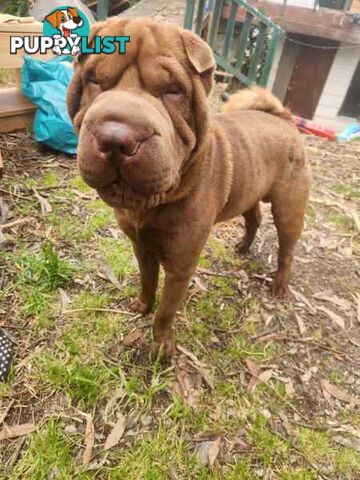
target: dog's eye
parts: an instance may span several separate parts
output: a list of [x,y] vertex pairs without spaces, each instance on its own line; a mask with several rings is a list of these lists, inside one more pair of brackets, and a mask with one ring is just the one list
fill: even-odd
[[89,71],[86,76],[86,82],[98,85],[99,84],[99,80],[98,82],[95,71]]
[[183,91],[180,85],[173,84],[175,85],[171,85],[167,86],[164,92],[164,95],[168,96],[166,97],[175,98],[180,97],[183,93]]
[[62,16],[61,20],[64,21],[66,20],[64,16]]

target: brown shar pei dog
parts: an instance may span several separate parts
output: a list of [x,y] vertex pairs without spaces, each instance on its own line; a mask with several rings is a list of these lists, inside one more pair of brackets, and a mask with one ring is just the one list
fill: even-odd
[[[279,240],[278,268],[272,287],[273,294],[281,296],[286,292],[295,245],[301,233],[310,184],[310,170],[305,158],[300,135],[280,102],[265,90],[250,90],[248,100],[244,92],[234,97],[235,110],[211,116],[207,99],[213,84],[214,59],[210,47],[195,34],[172,25],[160,24],[145,18],[110,18],[106,22],[94,24],[90,36],[129,35],[131,39],[125,55],[81,55],[76,63],[74,76],[68,92],[68,110],[79,133],[78,162],[81,174],[87,184],[97,190],[100,197],[113,208],[120,227],[131,240],[139,265],[141,277],[141,289],[138,299],[131,304],[133,309],[144,314],[150,311],[155,299],[160,264],[165,270],[165,282],[160,303],[155,315],[153,330],[153,354],[162,348],[165,356],[171,357],[175,351],[172,328],[175,314],[185,295],[202,250],[214,224],[242,214],[245,219],[245,234],[237,247],[240,252],[246,252],[250,247],[260,223],[259,201],[270,202]],[[231,110],[232,100],[225,108]]]

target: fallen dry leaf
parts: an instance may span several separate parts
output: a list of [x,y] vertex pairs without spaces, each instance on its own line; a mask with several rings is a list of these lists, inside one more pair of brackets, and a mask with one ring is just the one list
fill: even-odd
[[6,426],[0,431],[0,441],[3,440],[14,438],[26,435],[32,432],[36,429],[35,425],[31,423],[25,423],[25,424]]
[[262,383],[267,383],[271,378],[273,374],[273,370],[271,369],[267,370],[266,370],[260,373],[258,377],[259,381],[264,382]]
[[176,374],[177,380],[180,387],[180,392],[183,399],[188,405],[193,406],[197,403],[198,393],[194,388],[191,381],[189,374],[183,369],[179,369]]
[[121,386],[115,390],[115,391],[109,399],[103,411],[103,418],[105,423],[109,423],[109,419],[108,418],[111,413],[116,406],[117,402],[123,398],[126,394],[125,389]]
[[247,387],[247,390],[251,390],[254,388],[258,381],[258,371],[255,362],[249,359],[246,359],[246,364],[249,371],[251,375],[251,377]]
[[332,311],[325,307],[319,305],[318,310],[322,311],[327,314],[330,319],[337,325],[341,328],[344,329],[345,327],[345,323],[343,319],[338,315]]
[[213,377],[206,364],[200,361],[196,356],[196,355],[191,352],[184,347],[180,345],[177,345],[177,349],[185,355],[192,361],[192,365],[201,375],[207,384],[211,389],[214,389],[214,382]]
[[125,336],[122,342],[123,344],[124,345],[128,347],[132,345],[137,341],[143,338],[143,334],[142,330],[136,327],[129,333]]
[[353,427],[349,425],[342,425],[334,428],[334,431],[339,432],[350,434],[353,436],[357,437],[360,441],[360,430]]
[[347,448],[351,448],[356,451],[360,452],[360,441],[358,438],[354,437],[351,438],[339,436],[334,436],[333,439],[335,442]]
[[304,303],[308,308],[310,314],[315,315],[316,313],[316,309],[306,297],[301,292],[297,291],[290,287],[289,288],[290,292],[294,295],[297,301],[300,302]]
[[280,410],[279,415],[283,423],[285,428],[288,435],[292,437],[296,437],[298,434],[298,429],[296,425],[291,423],[288,418],[285,412]]
[[295,391],[295,389],[291,380],[290,381],[285,383],[285,387],[286,395],[290,397],[292,397],[294,395]]
[[357,314],[357,320],[360,324],[360,295],[359,293],[355,293],[357,294],[352,295],[355,301],[356,308]]
[[299,314],[295,313],[295,317],[297,322],[300,334],[303,335],[305,334],[307,329],[306,328],[305,324],[302,318]]
[[86,422],[85,443],[85,450],[83,456],[83,465],[88,465],[92,456],[93,449],[95,440],[95,434],[93,420],[91,416],[90,415],[86,415]]
[[203,281],[197,276],[195,276],[194,275],[193,280],[195,284],[200,290],[205,291],[207,290],[207,288]]
[[212,468],[219,454],[220,447],[220,443],[221,439],[219,436],[217,439],[213,441],[211,446],[210,446],[208,454],[210,468],[211,466]]
[[102,267],[102,269],[106,277],[114,286],[120,290],[122,289],[121,285],[112,268],[109,264],[105,263],[104,263]]
[[345,299],[337,297],[337,296],[332,294],[330,295],[325,292],[320,291],[314,294],[313,297],[319,300],[325,301],[331,303],[340,307],[345,310],[349,310],[351,307],[351,302]]
[[71,301],[65,290],[64,290],[61,288],[59,288],[60,298],[60,315],[66,310],[67,310],[69,306]]
[[123,415],[119,414],[118,419],[115,425],[105,441],[104,450],[108,450],[117,445],[121,439],[125,431],[126,423],[126,417]]
[[203,467],[209,464],[209,453],[213,443],[212,441],[205,441],[200,443],[196,446],[195,453],[198,465]]
[[273,374],[273,370],[271,369],[266,370],[260,373],[259,374],[255,363],[251,360],[247,359],[246,362],[247,367],[251,375],[251,377],[248,386],[247,385],[247,390],[253,391],[258,383],[266,383],[269,381]]
[[324,390],[330,395],[335,398],[344,402],[347,403],[355,405],[360,405],[360,400],[354,397],[342,389],[332,384],[325,379],[321,379],[321,385],[323,389]]

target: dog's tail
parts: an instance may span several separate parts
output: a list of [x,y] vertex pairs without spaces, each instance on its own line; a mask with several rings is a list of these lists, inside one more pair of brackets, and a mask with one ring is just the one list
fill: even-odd
[[225,103],[222,109],[223,112],[228,112],[236,110],[257,110],[266,112],[287,119],[291,119],[291,113],[289,109],[283,106],[280,100],[273,95],[270,91],[258,86],[252,86],[252,87],[240,90],[234,94],[230,95],[226,93],[222,93],[222,99]]

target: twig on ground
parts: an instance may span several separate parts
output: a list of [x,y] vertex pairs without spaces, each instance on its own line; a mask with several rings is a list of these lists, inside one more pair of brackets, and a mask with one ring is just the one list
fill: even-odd
[[29,197],[31,196],[27,196],[19,194],[18,194],[14,192],[9,191],[3,188],[0,188],[0,192],[1,192],[7,195],[22,199],[27,201],[31,201],[33,200]]
[[211,271],[203,268],[199,268],[198,267],[197,272],[204,275],[219,277],[232,278],[239,278],[239,275],[235,274],[237,273],[227,272],[217,272]]
[[136,318],[140,318],[143,316],[140,314],[136,314],[128,311],[117,309],[106,308],[94,307],[85,307],[81,308],[69,309],[63,311],[62,313],[65,314],[70,314],[77,313],[85,311],[101,312],[110,313],[121,314],[133,317],[134,319]]
[[35,220],[31,217],[26,217],[21,219],[12,221],[4,224],[0,225],[0,230],[3,230],[7,228],[11,228],[11,227],[26,223],[31,222],[29,221]]
[[7,478],[9,478],[8,475],[10,476],[11,473],[14,466],[17,461],[20,454],[22,448],[26,440],[26,436],[20,438],[13,454],[6,466],[5,471]]
[[3,414],[1,415],[0,420],[0,426],[2,425],[6,418],[8,414],[10,409],[16,400],[12,399],[6,408]]

